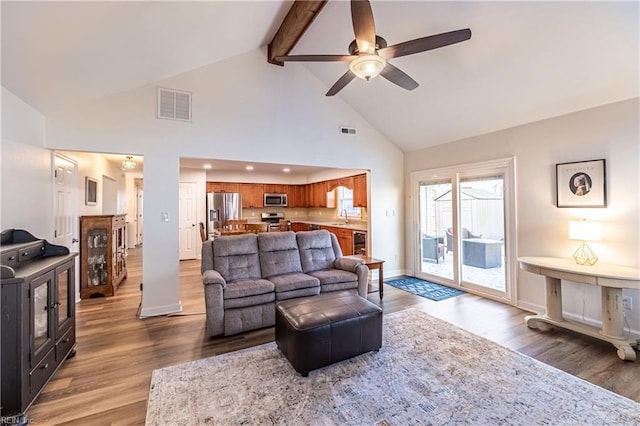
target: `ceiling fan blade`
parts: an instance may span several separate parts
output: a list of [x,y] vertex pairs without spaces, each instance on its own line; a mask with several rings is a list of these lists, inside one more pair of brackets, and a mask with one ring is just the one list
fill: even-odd
[[422,52],[461,42],[471,38],[471,29],[466,29],[453,31],[425,37],[409,41],[396,44],[379,50],[378,54],[386,59],[395,58]]
[[354,73],[349,70],[329,89],[325,96],[333,96],[337,93],[342,89],[356,77]]
[[375,51],[376,36],[374,19],[371,6],[368,0],[351,0],[351,11],[355,37],[359,52],[373,54]]
[[405,73],[396,67],[387,62],[386,66],[385,66],[380,74],[389,81],[407,90],[412,90],[418,87],[419,85],[418,83]]
[[275,57],[276,60],[281,62],[288,61],[311,62],[327,62],[346,61],[350,61],[358,57],[357,56],[347,55],[290,55],[288,56],[281,56]]

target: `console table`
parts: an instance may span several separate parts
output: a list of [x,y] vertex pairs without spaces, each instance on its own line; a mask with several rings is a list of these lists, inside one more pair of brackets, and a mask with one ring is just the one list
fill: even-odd
[[[622,306],[622,289],[640,289],[640,269],[601,263],[591,266],[579,265],[572,259],[541,257],[520,257],[519,264],[521,269],[533,273],[544,276],[546,288],[546,313],[525,317],[526,325],[531,328],[544,330],[548,328],[545,324],[549,324],[567,329],[606,341],[616,347],[618,356],[623,360],[636,361],[636,353],[633,348],[638,348],[638,340],[624,335],[624,314]],[[565,320],[562,314],[562,302],[561,283],[563,279],[579,283],[602,287],[602,325],[601,329],[576,322]]]

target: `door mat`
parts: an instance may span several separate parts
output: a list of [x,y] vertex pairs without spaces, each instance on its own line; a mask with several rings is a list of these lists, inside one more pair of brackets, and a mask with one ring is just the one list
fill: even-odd
[[434,301],[439,301],[460,295],[464,293],[463,291],[420,279],[415,277],[407,277],[385,281],[386,284],[409,292]]

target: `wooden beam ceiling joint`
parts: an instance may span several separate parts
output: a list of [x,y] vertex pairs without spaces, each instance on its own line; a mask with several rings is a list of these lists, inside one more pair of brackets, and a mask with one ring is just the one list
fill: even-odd
[[293,48],[317,16],[326,3],[326,0],[314,1],[296,0],[292,5],[289,11],[268,47],[268,54],[267,61],[273,64],[283,66],[285,63],[275,60],[275,57],[288,55]]

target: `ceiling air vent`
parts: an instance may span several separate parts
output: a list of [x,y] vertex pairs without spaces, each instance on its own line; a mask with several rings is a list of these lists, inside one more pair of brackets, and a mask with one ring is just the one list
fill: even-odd
[[162,88],[158,88],[158,97],[157,102],[158,118],[169,119],[184,121],[191,121],[191,100],[192,94],[189,92],[180,91]]
[[340,127],[340,134],[349,135],[355,135],[356,133],[356,129],[351,127],[341,126]]

